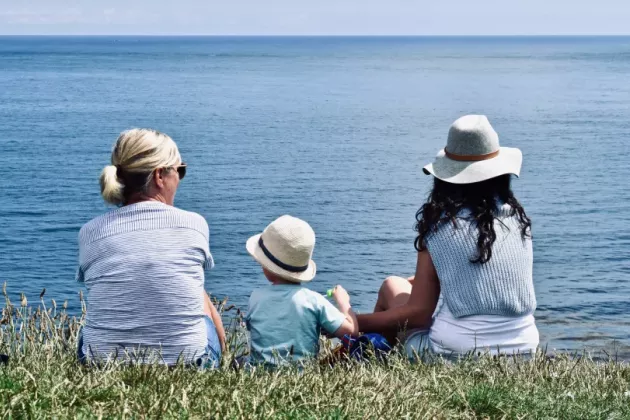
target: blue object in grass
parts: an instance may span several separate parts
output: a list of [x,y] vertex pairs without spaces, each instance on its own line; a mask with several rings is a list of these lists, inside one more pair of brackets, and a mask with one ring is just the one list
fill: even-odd
[[362,360],[366,359],[371,355],[375,355],[379,358],[381,358],[391,351],[391,346],[385,337],[377,333],[368,333],[362,335],[354,340],[351,345],[350,350],[350,357],[351,357],[357,360]]

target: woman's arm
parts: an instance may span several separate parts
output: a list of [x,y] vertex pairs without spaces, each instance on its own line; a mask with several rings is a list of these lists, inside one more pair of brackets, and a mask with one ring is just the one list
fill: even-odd
[[410,296],[406,304],[388,309],[384,311],[367,314],[361,314],[357,316],[360,332],[383,332],[388,333],[403,328],[430,328],[432,317],[438,302],[440,291],[440,286],[438,276],[428,251],[424,250],[418,253],[416,272],[413,282]]
[[226,348],[226,336],[224,328],[221,317],[216,308],[213,304],[207,292],[204,292],[204,311],[212,320],[215,326],[221,347],[222,352],[225,352]]

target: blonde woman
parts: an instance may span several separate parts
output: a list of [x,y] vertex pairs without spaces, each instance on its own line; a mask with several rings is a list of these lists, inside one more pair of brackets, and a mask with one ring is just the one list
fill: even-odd
[[209,228],[203,216],[173,207],[176,190],[187,172],[176,144],[169,136],[154,130],[134,129],[122,133],[117,140],[111,158],[111,164],[103,169],[100,179],[101,191],[104,201],[119,207],[88,222],[81,230],[79,236],[79,267],[77,279],[87,287],[88,310],[78,349],[79,358],[83,361],[128,358],[141,362],[156,361],[171,365],[178,361],[217,364],[226,340],[222,323],[204,288],[204,270],[212,268],[213,260],[209,250]]

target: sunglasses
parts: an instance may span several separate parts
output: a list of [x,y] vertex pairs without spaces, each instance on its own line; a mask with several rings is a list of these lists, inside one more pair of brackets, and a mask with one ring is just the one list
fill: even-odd
[[177,166],[167,167],[162,168],[163,170],[168,171],[174,169],[176,170],[178,174],[179,180],[181,180],[186,176],[187,170],[187,164],[183,162],[181,164]]
[[180,165],[175,167],[177,171],[180,180],[181,180],[186,176],[187,170],[187,164],[183,162]]

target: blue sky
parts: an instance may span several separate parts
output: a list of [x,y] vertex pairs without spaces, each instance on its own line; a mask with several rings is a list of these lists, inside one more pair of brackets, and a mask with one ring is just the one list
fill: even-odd
[[630,0],[380,0],[221,0],[0,0],[0,34],[133,34],[296,35],[483,35],[509,34],[513,35],[568,34],[630,34]]

